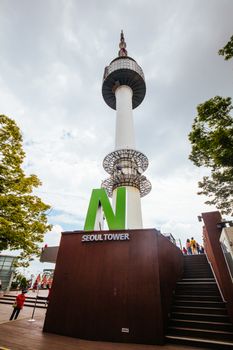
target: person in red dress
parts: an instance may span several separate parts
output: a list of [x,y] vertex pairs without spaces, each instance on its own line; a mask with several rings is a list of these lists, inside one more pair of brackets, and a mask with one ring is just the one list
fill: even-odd
[[17,319],[18,316],[24,305],[25,299],[26,299],[25,295],[27,292],[27,290],[23,290],[22,293],[17,296],[16,299],[14,308],[10,318],[10,320]]

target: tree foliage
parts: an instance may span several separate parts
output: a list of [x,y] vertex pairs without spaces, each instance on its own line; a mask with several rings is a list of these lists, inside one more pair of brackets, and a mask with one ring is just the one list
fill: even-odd
[[203,166],[210,168],[211,172],[211,176],[205,176],[199,184],[201,190],[198,194],[203,194],[209,197],[209,200],[205,203],[215,205],[222,213],[229,214],[233,214],[233,119],[230,113],[233,107],[231,103],[231,98],[224,98],[217,96],[197,106],[197,115],[195,118],[189,137],[192,147],[191,153],[189,157],[192,162],[198,167]]
[[224,56],[224,59],[227,60],[231,59],[233,56],[233,37],[232,35],[230,39],[227,43],[223,48],[219,50],[218,54]]
[[26,176],[22,168],[23,163],[25,156],[22,145],[22,136],[19,128],[13,120],[6,116],[0,114],[0,250],[10,249],[13,250],[21,250],[21,258],[28,260],[35,254],[39,254],[40,250],[38,243],[42,242],[45,232],[52,228],[47,222],[46,212],[50,207],[44,203],[40,198],[32,194],[34,188],[42,184],[36,175]]
[[18,272],[15,272],[11,286],[11,289],[16,289],[16,288],[20,289],[24,289],[28,288],[28,285],[30,285],[30,280],[26,280],[28,279],[21,273],[17,271]]

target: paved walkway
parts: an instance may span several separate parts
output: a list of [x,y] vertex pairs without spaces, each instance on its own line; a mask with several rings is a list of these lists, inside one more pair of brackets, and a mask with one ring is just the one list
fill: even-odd
[[9,317],[12,311],[12,306],[8,305],[0,304],[0,350],[6,349],[13,350],[65,350],[63,349],[72,350],[195,350],[192,347],[171,345],[160,346],[135,344],[112,343],[106,342],[95,342],[78,339],[47,333],[43,333],[42,330],[46,310],[42,309],[36,309],[35,314],[35,322],[31,322],[27,321],[31,318],[32,308],[26,307],[21,311],[18,319],[14,321],[9,321]]

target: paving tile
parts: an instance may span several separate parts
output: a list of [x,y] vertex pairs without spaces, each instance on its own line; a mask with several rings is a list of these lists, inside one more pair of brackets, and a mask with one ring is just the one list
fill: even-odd
[[32,312],[32,308],[26,307],[22,310],[17,320],[13,321],[9,321],[10,314],[12,311],[12,306],[8,305],[0,304],[0,350],[62,350],[66,349],[73,350],[195,350],[191,347],[172,345],[171,344],[163,346],[150,345],[117,343],[102,342],[90,341],[73,338],[42,332],[42,329],[46,310],[42,309],[36,309],[35,314],[35,322],[29,322]]

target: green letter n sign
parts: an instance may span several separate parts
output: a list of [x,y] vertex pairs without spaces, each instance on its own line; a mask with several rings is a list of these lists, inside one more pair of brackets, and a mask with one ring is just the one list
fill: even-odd
[[109,230],[121,230],[125,229],[125,222],[126,200],[126,188],[124,187],[117,188],[115,215],[114,213],[108,197],[107,196],[105,189],[93,189],[89,205],[85,223],[84,228],[85,231],[93,231],[94,229],[97,212],[100,204],[101,205],[108,225]]

